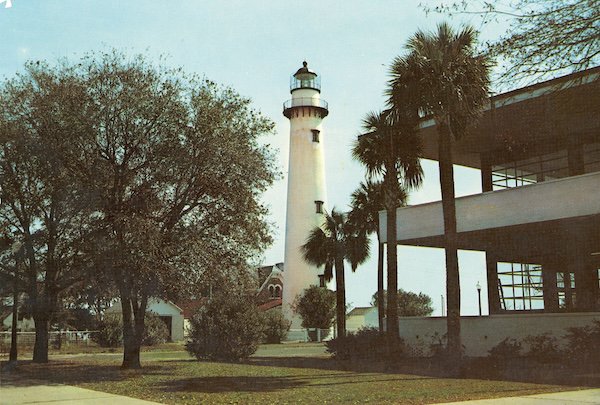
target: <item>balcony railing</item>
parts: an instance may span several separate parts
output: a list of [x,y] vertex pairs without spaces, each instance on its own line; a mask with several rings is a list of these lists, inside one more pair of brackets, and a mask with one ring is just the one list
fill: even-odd
[[321,89],[321,82],[320,77],[317,76],[310,79],[298,79],[293,76],[290,79],[290,91],[303,88],[312,89],[320,91]]
[[294,98],[287,101],[283,103],[283,109],[284,111],[290,108],[297,107],[311,106],[328,110],[328,103],[322,99],[306,97],[300,98]]

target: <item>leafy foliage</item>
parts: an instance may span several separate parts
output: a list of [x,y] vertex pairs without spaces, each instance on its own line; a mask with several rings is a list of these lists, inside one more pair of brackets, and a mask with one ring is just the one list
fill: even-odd
[[569,360],[574,364],[586,366],[591,366],[596,369],[600,369],[600,350],[598,350],[598,345],[600,341],[600,320],[595,320],[592,325],[588,325],[581,327],[568,328],[567,333],[565,336],[568,342],[566,350]]
[[550,363],[558,361],[561,356],[561,351],[558,345],[557,338],[547,333],[537,335],[532,335],[525,337],[522,341],[526,348],[525,356],[532,358],[542,363]]
[[[103,347],[119,347],[123,342],[123,324],[120,316],[110,315],[106,315],[97,325],[97,332],[91,335],[93,341]],[[142,339],[142,344],[148,346],[153,346],[159,344],[166,343],[170,338],[167,327],[163,321],[155,314],[147,311],[145,319],[145,327]]]
[[142,340],[142,344],[146,346],[152,346],[165,343],[169,341],[170,339],[168,328],[164,321],[157,315],[151,312],[146,312],[144,334]]
[[323,287],[312,286],[304,290],[303,295],[298,298],[294,306],[294,310],[299,314],[302,319],[302,326],[305,328],[310,328],[329,329],[331,326],[336,315],[336,293]]
[[[399,289],[398,292],[398,315],[410,317],[417,316],[430,316],[433,310],[431,297],[426,294],[422,293],[417,294],[412,292]],[[372,298],[372,304],[377,305],[379,304],[377,293],[375,293]],[[387,297],[387,291],[384,291],[384,297]]]
[[191,320],[191,328],[189,336],[189,340],[186,344],[186,351],[198,359],[233,361],[240,361],[246,359],[256,351],[264,336],[264,318],[251,298],[245,296],[241,293],[233,292],[229,294],[219,294],[215,296],[196,312]]
[[[276,174],[271,151],[258,140],[260,136],[272,133],[273,123],[251,108],[249,100],[208,80],[184,74],[181,70],[152,65],[142,55],[130,56],[113,51],[89,55],[74,63],[63,61],[55,67],[43,62],[29,63],[23,74],[5,84],[0,91],[0,99],[9,106],[0,113],[0,179],[4,203],[0,208],[0,221],[9,223],[11,235],[22,235],[26,248],[30,297],[37,297],[33,313],[40,321],[49,319],[58,299],[57,294],[78,283],[93,280],[102,283],[104,277],[87,277],[86,271],[107,275],[111,286],[108,293],[117,292],[123,304],[124,367],[140,367],[139,347],[142,342],[145,312],[149,298],[191,295],[195,286],[240,277],[271,241],[266,216],[268,211],[259,201],[259,196],[272,182]],[[99,289],[80,295],[102,300],[106,291]],[[48,278],[41,283],[37,281],[43,274]]]
[[520,356],[522,346],[519,340],[512,338],[505,338],[499,343],[495,346],[489,350],[489,357],[496,361],[507,361],[505,360],[516,358]]
[[363,360],[368,359],[369,361],[384,360],[397,360],[405,352],[404,344],[401,338],[397,338],[390,342],[390,337],[380,333],[376,328],[363,328],[354,333],[350,333],[345,336],[339,336],[326,342],[326,351],[331,354],[334,359],[345,360],[349,359],[356,360]]
[[98,323],[97,332],[91,335],[92,340],[102,347],[117,347],[122,344],[123,334],[122,322],[120,318],[116,316],[105,316],[103,320]]
[[264,329],[264,338],[266,343],[281,343],[281,341],[285,339],[292,323],[284,317],[282,312],[276,310],[266,311],[263,315]]

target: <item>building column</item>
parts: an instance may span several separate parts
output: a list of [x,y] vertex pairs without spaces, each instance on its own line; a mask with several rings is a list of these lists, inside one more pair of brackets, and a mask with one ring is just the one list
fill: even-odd
[[482,187],[482,192],[486,192],[493,191],[492,174],[492,168],[488,158],[484,154],[480,154],[481,179]]
[[491,251],[486,251],[487,294],[488,298],[489,315],[501,313],[501,306],[500,299],[498,282],[497,263],[497,258]]
[[588,245],[588,239],[579,232],[573,230],[568,232],[567,241],[568,250],[566,254],[569,272],[574,274],[575,280],[575,302],[574,308],[579,311],[591,311],[595,310],[598,297],[598,286],[597,271],[591,259],[591,249]]
[[542,278],[543,290],[544,312],[558,312],[559,308],[557,285],[557,277],[556,275],[557,271],[562,271],[558,256],[550,256],[545,258],[542,264]]

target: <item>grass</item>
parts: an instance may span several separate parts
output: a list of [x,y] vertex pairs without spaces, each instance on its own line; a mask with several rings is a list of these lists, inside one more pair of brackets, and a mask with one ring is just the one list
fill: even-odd
[[321,345],[264,345],[247,363],[241,364],[196,361],[180,350],[163,350],[142,353],[143,370],[119,370],[120,354],[94,354],[57,358],[44,366],[27,362],[20,364],[15,372],[19,379],[40,379],[159,402],[176,404],[217,403],[396,403],[415,404],[522,395],[559,391],[575,388],[557,385],[470,379],[453,379],[423,375],[404,374],[398,371],[385,371],[385,367],[353,363],[339,363],[327,357]]

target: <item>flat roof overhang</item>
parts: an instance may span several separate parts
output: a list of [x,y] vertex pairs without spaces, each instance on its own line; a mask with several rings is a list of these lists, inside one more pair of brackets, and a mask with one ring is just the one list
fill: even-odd
[[[600,130],[600,66],[583,72],[548,81],[491,97],[480,119],[461,139],[452,144],[454,164],[481,169],[481,155],[487,155],[490,164],[502,163],[520,157],[515,155],[515,150],[527,148],[527,153],[550,153],[566,147],[569,143],[597,141]],[[423,141],[423,158],[438,161],[438,137],[436,128],[432,119],[424,118],[420,123],[419,132]]]
[[[456,203],[458,249],[486,251],[492,248],[500,254],[513,257],[526,254],[530,256],[542,255],[550,251],[559,251],[563,248],[565,237],[583,238],[585,244],[595,252],[600,251],[600,171],[526,186],[457,198]],[[400,208],[397,209],[397,239],[399,244],[417,246],[444,247],[442,203],[438,202]],[[383,210],[380,214],[380,233],[382,242],[386,242],[386,214]]]

